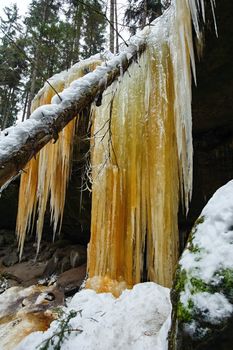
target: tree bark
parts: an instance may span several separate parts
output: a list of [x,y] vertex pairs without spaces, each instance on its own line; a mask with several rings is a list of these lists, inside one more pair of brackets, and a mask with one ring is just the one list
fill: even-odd
[[[128,69],[132,62],[137,61],[138,56],[145,50],[146,46],[145,41],[140,41],[137,46],[133,45],[129,46],[125,51],[105,64],[97,68],[96,70],[77,80],[76,84],[66,90],[60,94],[62,101],[57,98],[54,104],[42,106],[35,111],[31,116],[31,118],[13,127],[7,129],[3,131],[0,137],[0,187],[24,168],[28,161],[36,155],[36,153],[52,139],[56,140],[60,131],[75,117],[96,100],[101,101],[101,96],[105,89],[109,86],[122,74]],[[68,90],[75,96],[72,99],[64,97]]]
[[114,7],[115,15],[115,24],[116,36],[115,34],[116,39],[116,43],[115,52],[116,54],[119,53],[119,44],[118,29],[118,17],[117,4],[117,0],[114,0],[114,5],[115,9]]
[[143,5],[143,9],[142,20],[141,29],[142,29],[146,26],[147,14],[148,9],[147,4],[147,0],[144,0]]
[[27,119],[30,117],[31,111],[31,106],[33,99],[35,95],[36,86],[36,82],[38,70],[39,60],[39,45],[36,50],[36,54],[34,60],[35,63],[34,64],[32,73],[31,78],[30,89],[28,97],[28,101],[26,117]]
[[114,20],[115,10],[114,11],[115,0],[110,0],[110,44],[109,42],[110,46],[109,45],[110,52],[114,53],[115,47],[115,24]]

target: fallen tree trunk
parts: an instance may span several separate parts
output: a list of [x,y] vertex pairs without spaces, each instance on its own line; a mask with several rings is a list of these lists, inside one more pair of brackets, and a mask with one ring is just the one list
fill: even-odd
[[128,68],[138,57],[145,49],[146,45],[144,40],[135,45],[131,45],[122,53],[106,63],[96,68],[96,70],[73,82],[71,86],[58,95],[53,98],[52,104],[40,107],[34,111],[29,119],[15,126],[2,131],[0,139],[0,187],[22,170],[31,158],[35,156],[50,140],[58,138],[58,133],[74,118],[86,108],[95,100],[101,101],[101,96],[105,89],[109,86],[121,75],[126,72]]

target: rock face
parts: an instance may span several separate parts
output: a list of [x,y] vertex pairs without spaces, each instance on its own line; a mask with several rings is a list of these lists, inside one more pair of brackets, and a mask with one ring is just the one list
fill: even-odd
[[194,183],[193,198],[190,207],[190,212],[187,221],[181,222],[181,228],[185,230],[189,233],[194,222],[200,214],[202,209],[217,189],[233,178],[233,67],[232,63],[233,51],[233,28],[232,24],[233,4],[232,0],[217,0],[215,9],[218,32],[218,37],[216,37],[209,1],[206,1],[207,17],[205,28],[205,34],[203,55],[200,60],[196,59],[197,73],[197,88],[193,83],[193,101],[192,105],[193,123],[194,167]]
[[171,294],[173,308],[172,317],[172,326],[170,336],[170,350],[188,350],[190,349],[217,350],[221,349],[228,350],[232,349],[233,337],[232,331],[233,319],[233,181],[230,182],[218,190],[207,204],[193,228],[187,245],[181,257],[174,284]]

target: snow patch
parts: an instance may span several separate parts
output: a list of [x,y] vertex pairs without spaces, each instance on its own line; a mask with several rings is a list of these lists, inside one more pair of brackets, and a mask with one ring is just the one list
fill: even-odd
[[230,316],[233,311],[233,305],[229,303],[229,302],[225,296],[219,293],[209,294],[211,293],[205,292],[201,292],[203,293],[198,293],[193,295],[192,300],[194,304],[205,316],[205,320],[213,324],[218,324]]
[[[64,310],[67,314],[74,309],[78,314],[70,320],[70,326],[74,329],[78,329],[82,332],[72,332],[64,342],[61,349],[71,350],[75,349],[86,350],[107,350],[111,349],[138,350],[163,350],[167,349],[167,333],[170,326],[170,316],[171,308],[169,296],[169,290],[154,283],[142,283],[134,286],[133,290],[125,290],[117,300],[109,293],[98,294],[91,290],[84,290],[76,294],[68,305]],[[23,340],[16,349],[19,350],[34,350],[44,341],[56,333],[59,322],[54,320],[47,332],[37,332],[33,333]]]

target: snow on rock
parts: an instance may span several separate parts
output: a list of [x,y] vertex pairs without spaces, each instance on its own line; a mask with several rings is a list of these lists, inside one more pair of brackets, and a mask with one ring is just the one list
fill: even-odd
[[0,295],[0,350],[11,350],[15,348],[19,342],[32,332],[46,330],[51,322],[55,319],[56,315],[53,311],[57,306],[63,304],[63,293],[54,286],[49,287],[34,285],[27,288],[19,287],[13,287],[8,289]]
[[[201,213],[198,224],[194,229],[195,233],[192,240],[188,243],[187,248],[183,254],[180,263],[182,267],[189,271],[192,271],[192,275],[203,280],[208,283],[210,282],[217,283],[221,281],[222,276],[215,273],[221,269],[233,269],[233,179],[215,193]],[[192,246],[197,247],[198,251],[192,252]]]
[[[211,293],[205,292],[200,292],[202,293],[197,293],[193,295],[192,300],[194,304],[194,308],[195,307],[199,309],[203,312],[204,312],[204,317],[208,320],[206,321],[211,320],[212,325],[213,324],[217,324],[221,323],[224,318],[231,316],[232,312],[233,309],[232,304],[230,304],[225,296],[219,293],[209,294]],[[208,309],[207,307],[208,304]]]
[[[154,283],[142,283],[134,286],[133,290],[125,290],[117,300],[109,293],[98,294],[91,290],[83,290],[75,295],[67,307],[63,310],[65,317],[73,312],[75,316],[70,319],[69,326],[73,330],[67,336],[62,343],[61,349],[66,350],[77,349],[84,350],[107,350],[111,349],[138,350],[163,350],[167,349],[167,333],[170,326],[170,308],[169,289],[160,286]],[[61,324],[61,320],[53,322],[47,332],[35,332],[22,341],[16,350],[33,350],[44,345],[47,340],[52,337],[54,333],[58,334]],[[58,341],[58,337],[53,337],[54,344],[47,348],[52,350]]]
[[186,248],[181,257],[174,287],[172,292],[173,314],[173,332],[176,327],[174,325],[178,323],[178,332],[184,333],[193,339],[197,340],[209,338],[213,336],[216,329],[224,329],[233,318],[233,179],[218,190],[209,201],[196,222],[193,228]]

